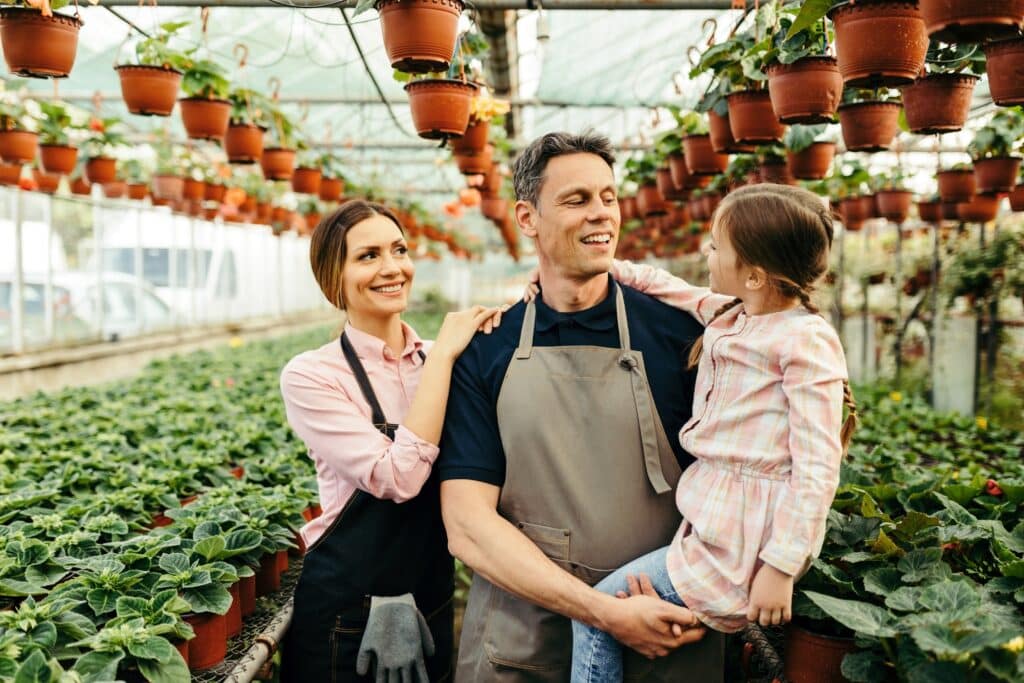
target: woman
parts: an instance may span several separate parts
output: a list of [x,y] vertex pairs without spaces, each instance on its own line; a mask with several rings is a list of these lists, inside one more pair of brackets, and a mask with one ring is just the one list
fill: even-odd
[[[434,344],[424,342],[400,317],[407,306],[415,269],[399,221],[386,207],[363,201],[350,201],[320,223],[311,238],[310,255],[313,272],[328,301],[348,314],[342,338],[294,357],[282,371],[281,386],[289,423],[306,444],[316,465],[322,514],[301,530],[307,549],[301,577],[295,592],[293,619],[283,651],[283,680],[307,683],[373,680],[364,674],[396,665],[420,670],[418,677],[440,682],[451,677],[453,564],[448,552],[439,507],[439,482],[431,474],[444,417],[453,363],[479,328],[487,332],[500,321],[500,310],[478,307],[447,315]],[[421,639],[427,664],[424,673],[418,648]],[[400,600],[384,601],[379,598],[403,596]],[[409,629],[421,638],[407,638]]]

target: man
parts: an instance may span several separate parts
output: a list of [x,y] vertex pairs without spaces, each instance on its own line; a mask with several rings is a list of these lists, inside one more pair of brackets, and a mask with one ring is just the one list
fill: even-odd
[[516,218],[522,232],[537,245],[541,293],[536,303],[514,306],[491,336],[478,335],[455,364],[439,461],[443,513],[450,551],[475,571],[463,625],[455,680],[461,683],[501,681],[567,681],[571,670],[571,618],[600,627],[634,650],[626,660],[628,680],[714,682],[722,679],[724,639],[720,634],[692,628],[674,633],[671,624],[692,624],[692,613],[648,594],[617,600],[590,587],[625,562],[669,543],[679,523],[672,490],[689,458],[675,436],[691,414],[694,376],[685,369],[685,352],[703,328],[687,314],[613,282],[609,275],[620,224],[610,142],[603,135],[552,133],[532,143],[515,163]]

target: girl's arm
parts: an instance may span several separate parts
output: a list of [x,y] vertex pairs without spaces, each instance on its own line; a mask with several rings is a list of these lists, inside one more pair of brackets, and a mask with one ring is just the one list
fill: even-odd
[[615,259],[610,273],[616,281],[655,298],[671,306],[687,311],[704,325],[708,324],[716,311],[724,304],[731,302],[734,298],[713,293],[708,287],[700,287],[692,285],[667,271],[644,264],[639,264]]

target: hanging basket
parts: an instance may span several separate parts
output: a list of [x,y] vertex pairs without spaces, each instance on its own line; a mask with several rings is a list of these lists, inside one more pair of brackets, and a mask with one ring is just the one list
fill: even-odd
[[916,80],[913,84],[900,88],[908,126],[915,134],[939,134],[958,131],[962,129],[969,113],[974,89],[979,77],[967,74],[933,74]]
[[940,197],[945,202],[967,202],[975,195],[977,190],[974,172],[970,169],[952,169],[938,172],[936,177]]
[[1009,198],[1011,209],[1015,212],[1020,212],[1024,211],[1024,183],[1015,186],[1009,193]]
[[334,202],[340,199],[344,190],[344,181],[339,178],[322,177],[318,194],[320,199],[327,202]]
[[260,159],[260,163],[264,176],[268,180],[290,180],[294,171],[294,166],[296,151],[292,149],[282,148],[265,148]]
[[980,195],[976,195],[967,202],[958,202],[956,205],[959,219],[965,222],[987,223],[996,219],[1001,199],[1001,195]]
[[9,163],[30,163],[35,159],[38,149],[38,134],[30,131],[13,129],[0,131],[0,159]]
[[762,163],[760,167],[760,176],[764,182],[788,185],[795,185],[796,181],[791,173],[788,165],[786,161],[780,159]]
[[842,96],[843,84],[836,58],[821,56],[803,58],[789,65],[778,63],[770,65],[764,70],[768,77],[768,85],[772,108],[780,121],[786,124],[809,124],[832,123]]
[[378,0],[375,5],[380,18],[383,41],[392,68],[407,73],[426,73],[447,71],[456,47],[459,18],[464,6],[462,0]]
[[452,141],[452,151],[454,155],[461,156],[471,156],[484,153],[488,149],[489,121],[477,121],[469,124],[463,136]]
[[39,191],[46,194],[53,194],[57,189],[60,182],[61,176],[54,174],[47,174],[38,169],[33,169],[32,174]]
[[91,196],[92,185],[86,177],[79,176],[69,181],[69,189],[72,194],[80,196]]
[[773,109],[769,91],[743,91],[731,93],[726,96],[729,110],[729,122],[734,139],[741,144],[762,144],[780,142],[785,132],[784,126],[780,124]]
[[686,159],[682,153],[673,153],[667,156],[667,160],[670,176],[673,184],[676,190],[683,190],[687,189],[687,182],[691,174],[687,166]]
[[665,167],[657,170],[656,175],[656,185],[659,191],[664,198],[669,201],[676,201],[686,199],[687,193],[681,190],[677,190],[673,181],[671,172],[669,168]]
[[489,145],[485,145],[483,149],[474,154],[462,154],[455,151],[454,158],[459,171],[464,175],[479,175],[486,174],[491,168],[493,164],[493,147]]
[[115,181],[113,182],[103,184],[102,189],[104,196],[109,199],[123,198],[127,193],[127,183],[122,181]]
[[916,203],[920,220],[931,223],[936,224],[940,223],[942,219],[942,205],[940,201],[920,201]]
[[308,167],[300,167],[295,169],[291,179],[292,187],[293,191],[297,193],[319,195],[320,188],[322,180],[322,173],[320,169]]
[[977,192],[982,194],[1003,193],[1010,192],[1014,186],[1021,163],[1021,157],[1003,157],[979,159],[973,161]]
[[72,172],[77,161],[78,151],[76,147],[61,145],[39,145],[39,151],[40,163],[43,169],[48,173],[65,175]]
[[152,179],[152,194],[154,199],[162,201],[181,201],[184,189],[184,179],[180,177],[171,175],[154,175]]
[[204,194],[203,199],[206,201],[213,202],[218,204],[222,202],[227,190],[226,186],[222,184],[210,182],[206,182],[204,185]]
[[408,94],[413,121],[419,136],[428,139],[440,139],[463,136],[468,126],[471,100],[480,88],[475,84],[451,79],[426,79],[408,83],[404,88]]
[[986,69],[991,97],[996,104],[1002,106],[1011,106],[1024,104],[1024,38],[1013,38],[1008,40],[1004,40],[986,44],[984,50],[986,57]]
[[791,173],[794,178],[805,180],[819,180],[824,178],[830,170],[836,151],[836,144],[832,142],[816,142],[800,152],[787,151],[787,162]]
[[254,124],[233,124],[229,125],[224,137],[224,149],[230,163],[239,164],[251,164],[259,161],[263,152],[263,146],[264,128]]
[[88,160],[85,165],[85,175],[89,182],[101,184],[113,182],[116,180],[116,159],[109,157],[95,157]]
[[879,86],[894,87],[911,83],[918,75],[924,65],[928,46],[928,38],[917,0],[909,1],[887,0],[866,0],[859,2],[842,4],[828,13],[834,24],[838,65],[845,84],[849,86],[874,88]]
[[129,199],[136,200],[143,200],[149,195],[149,189],[147,185],[143,183],[129,183],[127,189]]
[[0,162],[0,185],[15,186],[19,184],[22,172],[23,164],[7,164]]
[[756,147],[752,145],[741,145],[734,140],[728,116],[722,116],[713,111],[708,111],[708,125],[711,144],[715,152],[721,154],[742,154],[755,152]]
[[220,141],[225,137],[229,124],[231,109],[231,103],[225,100],[197,97],[179,99],[182,122],[189,138],[194,139]]
[[636,202],[639,215],[645,218],[652,216],[661,215],[667,212],[666,203],[657,186],[655,183],[647,183],[640,186],[636,195]]
[[63,78],[68,76],[74,64],[79,32],[83,23],[80,18],[57,14],[46,18],[38,9],[15,7],[6,7],[0,10],[0,41],[9,70],[16,76],[40,78]]
[[725,171],[728,165],[728,155],[717,153],[712,146],[709,133],[702,135],[688,135],[683,138],[684,154],[687,167],[690,173],[694,175],[716,175]]
[[196,180],[192,178],[185,178],[183,181],[182,198],[188,201],[203,201],[205,194],[205,183],[200,180]]
[[138,65],[121,65],[114,68],[120,79],[123,98],[130,113],[140,115],[169,116],[173,110],[182,76],[182,72],[169,67]]
[[908,216],[913,196],[912,192],[905,190],[881,190],[876,193],[875,200],[880,216],[898,224],[905,222]]
[[839,110],[839,119],[845,146],[850,151],[876,152],[888,150],[898,131],[901,106],[898,102],[877,102],[873,101],[840,105]]
[[1024,0],[920,0],[921,10],[926,26],[927,33],[932,38],[948,43],[979,43],[985,40],[1016,36],[1020,30],[1024,28]]

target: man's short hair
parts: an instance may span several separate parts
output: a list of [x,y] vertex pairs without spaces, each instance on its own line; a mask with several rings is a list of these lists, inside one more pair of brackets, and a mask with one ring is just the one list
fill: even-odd
[[545,177],[546,167],[550,159],[563,155],[579,153],[595,154],[603,159],[613,169],[615,160],[612,144],[607,137],[589,129],[579,134],[560,132],[549,133],[535,140],[525,148],[513,164],[513,179],[516,198],[537,205],[541,186]]

